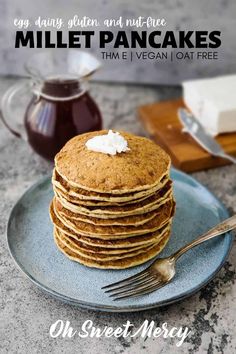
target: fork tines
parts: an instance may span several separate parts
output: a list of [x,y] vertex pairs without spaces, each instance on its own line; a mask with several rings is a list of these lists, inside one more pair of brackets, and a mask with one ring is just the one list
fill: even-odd
[[164,285],[164,283],[157,275],[150,272],[149,267],[147,269],[135,275],[117,282],[108,285],[103,287],[102,289],[106,289],[105,293],[109,293],[109,297],[111,297],[114,301],[129,298],[135,297],[147,294],[152,292],[156,290]]

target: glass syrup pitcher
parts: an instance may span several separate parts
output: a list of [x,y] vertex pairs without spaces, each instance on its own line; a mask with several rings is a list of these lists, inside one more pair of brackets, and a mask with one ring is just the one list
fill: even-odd
[[[30,76],[28,80],[21,81],[11,87],[3,96],[1,104],[1,117],[6,127],[16,136],[25,139],[38,154],[47,159],[52,160],[56,154],[70,138],[76,135],[91,131],[102,129],[102,120],[99,108],[88,92],[88,79],[100,66],[100,62],[93,56],[85,52],[71,49],[67,50],[54,49],[50,51],[41,52],[32,56],[27,62],[25,66],[26,71]],[[20,117],[24,129],[17,130],[11,127],[11,122],[14,121],[14,116],[12,106],[19,104],[22,95],[28,98],[27,106],[25,110],[24,117]]]

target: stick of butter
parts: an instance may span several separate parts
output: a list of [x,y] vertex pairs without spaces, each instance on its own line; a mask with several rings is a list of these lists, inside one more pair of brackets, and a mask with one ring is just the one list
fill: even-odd
[[221,133],[224,133],[236,131],[236,75],[228,75],[214,78],[197,80],[187,81],[183,82],[183,97],[186,105],[196,118],[204,127],[209,134],[215,136]]

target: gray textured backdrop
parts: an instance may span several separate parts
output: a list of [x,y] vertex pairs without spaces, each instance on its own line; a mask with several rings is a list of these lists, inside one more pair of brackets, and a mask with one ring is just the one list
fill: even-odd
[[[106,61],[103,70],[97,75],[97,79],[112,81],[142,82],[158,84],[163,83],[175,84],[186,78],[209,76],[225,73],[231,73],[236,71],[236,43],[235,39],[236,21],[236,0],[230,0],[181,0],[177,1],[169,0],[148,0],[140,2],[135,0],[121,1],[95,0],[54,0],[37,2],[29,0],[12,1],[0,0],[0,74],[24,74],[22,67],[25,60],[34,50],[25,48],[15,49],[14,45],[15,29],[12,21],[16,17],[28,18],[32,20],[40,15],[44,17],[62,17],[66,20],[74,15],[95,17],[101,20],[108,16],[113,18],[121,16],[125,18],[141,16],[151,16],[155,18],[166,18],[167,22],[166,30],[221,30],[223,43],[220,52],[220,59],[215,61],[183,61],[171,63],[167,61],[137,61],[132,63],[123,61],[116,62]],[[100,58],[100,50],[93,48]]]

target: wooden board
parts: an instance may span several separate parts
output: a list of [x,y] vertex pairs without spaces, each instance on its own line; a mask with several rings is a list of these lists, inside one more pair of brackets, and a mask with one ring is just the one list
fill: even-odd
[[[173,165],[177,168],[187,172],[192,172],[229,164],[231,163],[224,159],[212,156],[200,147],[188,133],[182,132],[182,126],[178,118],[177,113],[178,108],[185,106],[182,99],[160,102],[139,107],[138,112],[142,122],[151,137],[169,153],[171,157]],[[216,139],[227,153],[236,156],[236,133],[220,134]]]

